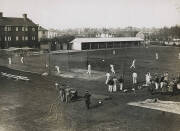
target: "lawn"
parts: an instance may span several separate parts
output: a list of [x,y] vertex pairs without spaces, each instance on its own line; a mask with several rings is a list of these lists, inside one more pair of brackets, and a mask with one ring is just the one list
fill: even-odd
[[[15,74],[20,74],[26,76],[31,80],[30,82],[16,81],[2,77],[0,79],[0,116],[1,114],[0,123],[0,130],[17,131],[26,131],[30,130],[39,131],[112,131],[132,131],[136,130],[141,131],[176,131],[180,130],[179,121],[180,123],[180,115],[161,111],[127,105],[130,102],[134,102],[143,101],[150,98],[158,98],[161,100],[165,100],[180,101],[179,95],[171,97],[167,95],[162,95],[158,94],[152,95],[148,92],[146,87],[137,91],[135,96],[134,92],[124,93],[120,92],[114,93],[107,93],[107,86],[104,84],[105,80],[105,76],[97,79],[87,80],[79,78],[65,78],[52,76],[42,77],[41,75],[16,71],[1,67],[0,71]],[[103,51],[105,50],[83,52],[83,56],[80,51],[75,54],[70,53],[68,67],[74,69],[79,68],[86,69],[87,61],[92,65],[92,69],[106,73],[105,72],[109,70],[109,64],[114,64],[117,74],[124,73],[127,87],[131,85],[131,75],[132,71],[136,71],[138,74],[138,81],[144,81],[146,72],[149,71],[153,74],[156,72],[161,73],[168,71],[170,75],[178,73],[180,68],[180,61],[178,58],[179,48],[169,47],[150,47],[148,48],[129,48],[117,49],[113,55],[113,50]],[[81,97],[87,89],[93,96],[104,95],[110,96],[112,99],[105,101],[104,100],[102,105],[97,104],[98,100],[96,97],[92,97],[91,108],[90,110],[86,110],[84,102],[82,98],[77,101],[68,104],[60,102],[57,98],[58,94],[54,87],[55,82],[64,83],[70,87],[76,88],[78,91]],[[67,62],[64,55],[57,54],[52,60],[55,64],[61,64],[61,61]],[[35,67],[38,69],[42,63],[38,65],[39,59],[33,59],[32,56],[29,61],[31,61],[31,66],[36,61]],[[129,68],[133,59],[136,59],[136,68],[132,70]],[[19,67],[25,66],[26,70],[30,70],[29,64],[27,63]],[[159,60],[155,60],[155,52],[159,52]],[[55,105],[50,113],[50,107],[53,103]]]

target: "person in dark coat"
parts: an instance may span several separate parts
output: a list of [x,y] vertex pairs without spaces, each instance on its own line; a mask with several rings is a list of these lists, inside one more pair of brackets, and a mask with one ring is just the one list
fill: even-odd
[[110,78],[110,80],[108,82],[108,91],[111,92],[113,91],[113,88],[114,82],[112,78]]
[[160,84],[160,88],[162,88],[164,83],[164,75],[161,75]]
[[155,85],[155,86],[156,91],[159,87],[159,78],[156,73],[155,77],[155,81],[154,79]]
[[120,88],[120,91],[124,90],[123,89],[123,85],[124,81],[123,76],[120,76],[120,78],[118,80]]
[[61,86],[59,91],[61,100],[63,103],[65,100],[65,90],[64,86],[65,85]]
[[90,100],[91,94],[87,91],[86,91],[84,96],[86,108],[89,109],[90,107],[90,102],[91,104]]
[[66,99],[66,103],[69,103],[70,101],[70,97],[71,93],[70,95],[70,89],[68,88],[65,89],[65,94],[66,98],[64,99]]

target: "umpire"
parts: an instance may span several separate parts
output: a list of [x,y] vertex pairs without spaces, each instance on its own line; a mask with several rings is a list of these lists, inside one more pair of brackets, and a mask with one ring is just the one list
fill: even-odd
[[90,102],[91,104],[90,100],[91,94],[87,91],[86,91],[84,96],[86,108],[89,109],[90,107]]

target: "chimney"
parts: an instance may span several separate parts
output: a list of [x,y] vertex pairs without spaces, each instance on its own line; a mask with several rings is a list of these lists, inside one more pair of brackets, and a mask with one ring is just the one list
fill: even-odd
[[27,14],[23,14],[23,18],[26,19],[27,19]]
[[0,12],[0,18],[4,17],[3,16],[3,12]]

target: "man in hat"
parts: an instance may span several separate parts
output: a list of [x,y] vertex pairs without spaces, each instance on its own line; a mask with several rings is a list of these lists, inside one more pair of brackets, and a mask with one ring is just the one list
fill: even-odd
[[87,91],[86,91],[84,96],[86,107],[88,110],[90,107],[90,100],[91,94]]

